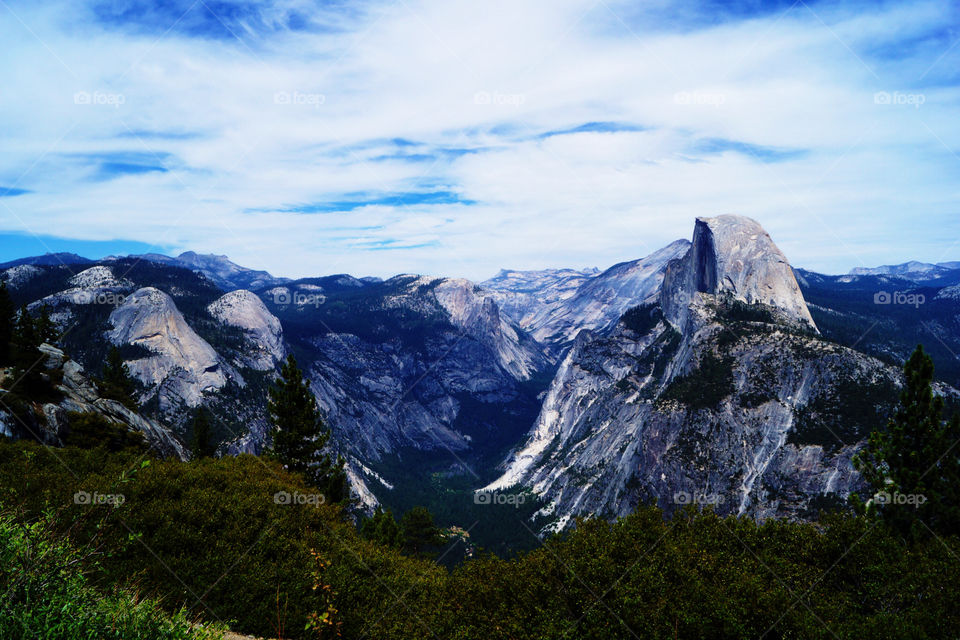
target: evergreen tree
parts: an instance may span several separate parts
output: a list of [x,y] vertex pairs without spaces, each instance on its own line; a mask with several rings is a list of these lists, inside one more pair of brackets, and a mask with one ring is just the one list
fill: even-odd
[[432,514],[425,507],[417,506],[406,512],[401,519],[400,528],[403,540],[403,548],[405,552],[415,555],[427,555],[430,548],[439,546],[443,544],[439,529],[435,526]]
[[933,393],[932,384],[935,369],[932,360],[919,345],[904,367],[905,381],[898,408],[885,430],[872,432],[867,446],[853,461],[875,492],[875,498],[867,505],[854,502],[860,510],[876,514],[904,534],[923,535],[928,528],[936,532],[954,533],[960,530],[960,415],[949,421],[943,420],[944,400]]
[[50,310],[48,305],[42,304],[39,309],[38,315],[34,320],[34,329],[35,337],[38,342],[38,346],[43,343],[54,344],[60,336],[59,329],[53,321],[50,315]]
[[211,423],[209,413],[205,408],[199,407],[193,417],[191,428],[191,449],[194,459],[208,457],[213,457],[216,451],[216,447],[212,441]]
[[135,399],[136,385],[121,355],[119,348],[114,345],[108,351],[100,383],[100,392],[103,397],[115,400],[134,410],[138,408],[138,404]]
[[389,510],[384,511],[379,506],[372,517],[364,519],[360,526],[360,533],[362,537],[386,546],[397,548],[402,547],[403,537],[400,528],[393,515]]
[[16,353],[16,359],[19,365],[29,368],[38,358],[37,349],[41,343],[36,330],[36,323],[25,305],[20,308],[14,328],[13,341]]
[[11,344],[14,334],[14,327],[16,311],[7,287],[6,281],[0,282],[0,366],[11,364]]
[[281,377],[269,391],[268,409],[273,426],[271,433],[272,453],[285,466],[292,471],[302,473],[313,486],[317,487],[330,502],[343,503],[349,499],[349,491],[342,457],[335,458],[324,450],[330,438],[330,430],[325,427],[308,381],[304,379],[293,355],[281,366]]

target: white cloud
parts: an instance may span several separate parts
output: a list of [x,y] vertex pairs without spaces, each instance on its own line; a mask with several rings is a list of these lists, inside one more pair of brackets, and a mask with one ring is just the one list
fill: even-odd
[[[379,275],[415,271],[483,278],[500,267],[599,266],[638,257],[690,232],[694,216],[738,212],[760,219],[796,264],[830,271],[909,258],[958,259],[960,248],[942,255],[960,234],[957,203],[960,133],[955,115],[960,96],[951,75],[960,52],[932,36],[957,23],[949,5],[929,1],[881,10],[795,6],[790,12],[679,30],[614,3],[543,2],[414,2],[380,5],[337,20],[341,30],[313,34],[276,29],[287,13],[277,10],[235,28],[246,42],[108,29],[67,8],[12,5],[19,18],[0,22],[7,60],[0,72],[5,153],[0,158],[0,186],[27,188],[34,193],[0,200],[0,230],[22,229],[84,239],[123,238],[231,255],[236,261],[287,275],[313,275],[337,271]],[[169,171],[132,174],[122,167],[95,167],[113,153],[152,156]],[[385,205],[378,197],[411,191],[453,194],[470,203]],[[284,212],[291,207],[363,198],[366,193],[375,204],[342,212],[307,214]],[[620,122],[647,128],[539,137],[544,132],[570,130],[589,122]],[[875,93],[924,97],[921,104],[876,104]],[[75,104],[76,91],[101,96],[100,104]],[[702,151],[709,140],[728,140],[730,150]],[[797,153],[770,163],[765,153]],[[412,140],[416,146],[397,146],[392,139]]]

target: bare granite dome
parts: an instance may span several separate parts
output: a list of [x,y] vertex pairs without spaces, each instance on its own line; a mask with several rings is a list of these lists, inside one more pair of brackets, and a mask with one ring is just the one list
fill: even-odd
[[776,309],[789,319],[816,329],[790,264],[768,234],[756,221],[742,216],[724,215],[711,218],[697,218],[692,245],[685,256],[668,267],[660,302],[668,319],[677,326],[682,326],[689,316],[689,305],[697,300],[697,293],[731,296],[735,299],[751,304],[760,303]]

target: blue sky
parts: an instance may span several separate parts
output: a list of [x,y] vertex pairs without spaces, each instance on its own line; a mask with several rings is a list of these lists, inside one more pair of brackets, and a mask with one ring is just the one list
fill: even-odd
[[642,256],[692,232],[694,217],[737,212],[760,220],[795,265],[830,272],[909,260],[960,260],[960,10],[952,2],[734,2],[579,0],[402,1],[59,0],[1,0],[0,7],[0,259],[47,250],[99,255],[145,251],[226,253],[239,263],[285,275],[430,273],[484,279],[501,268],[602,267]]

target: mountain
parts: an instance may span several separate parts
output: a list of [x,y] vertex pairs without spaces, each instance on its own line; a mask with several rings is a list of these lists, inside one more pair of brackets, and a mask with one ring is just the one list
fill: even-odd
[[211,410],[220,453],[261,452],[267,436],[266,394],[282,360],[292,353],[305,372],[333,435],[332,448],[346,458],[348,477],[363,505],[382,503],[399,511],[421,503],[464,518],[471,491],[530,489],[543,501],[523,512],[540,526],[565,527],[576,514],[619,516],[650,500],[671,511],[685,499],[714,500],[721,512],[766,517],[807,518],[823,505],[839,504],[860,482],[849,461],[868,432],[883,423],[901,383],[899,368],[919,341],[934,355],[941,391],[960,385],[960,287],[949,274],[932,280],[910,280],[914,268],[888,274],[829,276],[794,268],[761,226],[746,217],[724,216],[696,220],[691,241],[681,239],[646,257],[600,270],[503,271],[479,285],[463,279],[401,275],[385,280],[343,274],[291,280],[238,266],[223,256],[132,256],[69,264],[27,258],[0,272],[18,305],[47,306],[65,334],[58,345],[95,376],[110,346],[117,346],[138,383],[142,418],[167,427],[174,440],[187,441],[192,413],[201,406]]
[[548,503],[539,515],[553,518],[552,528],[561,529],[578,515],[622,516],[649,500],[670,511],[690,501],[713,503],[720,513],[791,517],[813,516],[818,506],[841,502],[859,484],[850,459],[871,429],[882,423],[900,383],[898,369],[820,337],[790,265],[763,229],[751,219],[733,216],[697,219],[692,242],[683,256],[670,261],[658,297],[626,313],[612,331],[604,333],[581,332],[550,386],[538,419],[523,443],[509,459],[501,477],[484,488],[489,492],[527,487]]
[[885,275],[853,275],[831,276],[798,269],[797,278],[814,320],[825,338],[858,350],[895,366],[901,366],[920,343],[934,360],[938,379],[960,389],[960,361],[955,355],[960,352],[960,300],[957,296],[958,286],[949,277],[920,283],[899,276]]
[[[545,348],[501,313],[495,301],[470,281],[402,275],[386,281],[342,275],[283,282],[255,291],[236,289],[225,293],[208,275],[168,260],[114,257],[80,270],[62,265],[40,267],[21,265],[2,272],[17,304],[46,305],[64,332],[63,347],[92,371],[98,371],[111,344],[119,347],[129,370],[141,386],[139,399],[147,411],[186,441],[192,412],[202,405],[213,412],[216,435],[224,452],[261,452],[267,435],[266,390],[285,354],[293,353],[310,378],[320,406],[334,432],[335,448],[348,459],[348,471],[359,495],[368,505],[415,477],[453,468],[483,470],[485,480],[492,478],[492,469],[531,423],[539,406],[536,399],[552,366]],[[428,463],[411,466],[405,461],[424,455]]]
[[[507,272],[508,278],[501,275],[482,284],[483,288],[493,291],[496,299],[507,309],[514,311],[513,319],[535,339],[548,347],[554,356],[562,355],[571,346],[580,330],[605,331],[615,325],[620,317],[628,308],[655,297],[663,279],[667,263],[685,253],[690,243],[684,240],[679,240],[642,259],[618,264],[598,274],[582,273],[581,277],[567,272],[561,277],[544,278],[540,272]],[[537,300],[534,305],[526,300]]]
[[896,265],[887,265],[871,268],[862,267],[852,269],[848,274],[856,276],[893,276],[919,283],[935,281],[946,278],[956,281],[960,278],[960,262],[943,262],[935,264],[912,261]]
[[73,265],[92,264],[93,261],[73,253],[61,252],[56,253],[49,253],[39,256],[35,256],[18,259],[11,261],[0,263],[0,270],[4,270],[21,265],[48,266],[55,265]]
[[[525,431],[538,408],[534,378],[551,366],[544,348],[502,313],[494,300],[467,280],[402,275],[380,282],[340,275],[296,281],[261,292],[261,298],[282,323],[287,343],[312,382],[314,393],[349,461],[353,480],[362,496],[389,496],[396,486],[413,481],[429,483],[430,473],[466,472],[490,477],[494,465]],[[254,434],[242,447],[255,447],[263,434]]]

